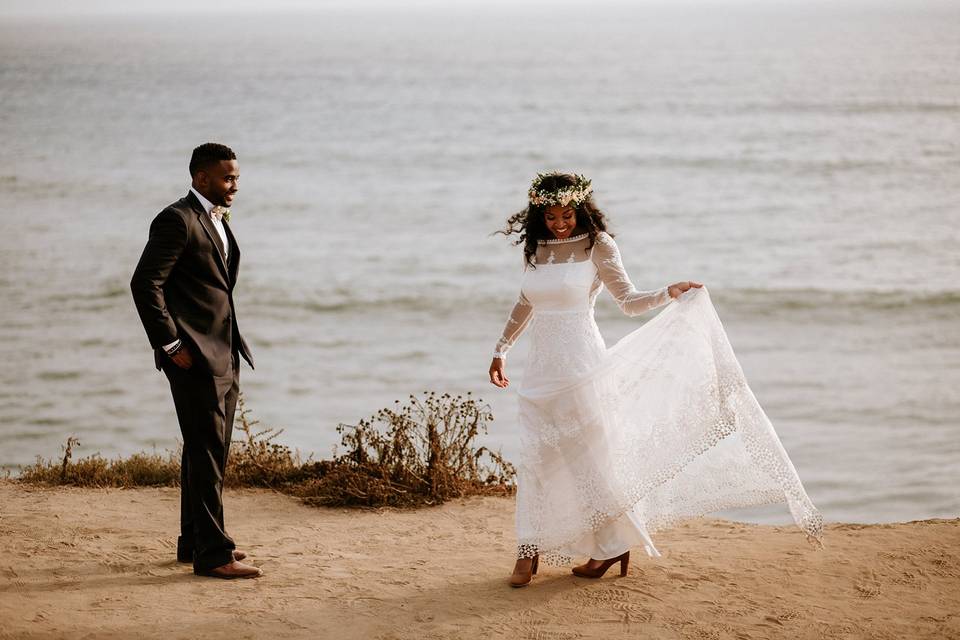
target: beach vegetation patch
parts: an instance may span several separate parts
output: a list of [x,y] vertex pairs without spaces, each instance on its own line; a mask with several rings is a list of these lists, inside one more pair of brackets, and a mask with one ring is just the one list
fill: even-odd
[[[410,507],[438,504],[450,499],[475,495],[510,495],[515,489],[515,468],[499,453],[477,443],[478,438],[486,433],[493,416],[488,406],[471,396],[425,392],[419,396],[411,395],[406,403],[398,402],[353,425],[342,424],[336,427],[342,441],[330,459],[316,460],[311,456],[304,460],[299,452],[279,442],[283,429],[261,428],[240,396],[234,437],[224,479],[227,487],[269,488],[301,498],[307,503],[319,506],[377,507],[385,506]],[[97,454],[75,459],[74,452],[81,443],[72,435],[62,448],[61,457],[38,460],[22,469],[17,481],[30,484],[94,487],[180,486],[181,449],[163,454],[142,452],[123,458],[109,460]]]

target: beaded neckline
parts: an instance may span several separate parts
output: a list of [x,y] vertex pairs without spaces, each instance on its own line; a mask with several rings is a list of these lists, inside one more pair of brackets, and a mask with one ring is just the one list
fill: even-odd
[[588,237],[590,235],[587,233],[583,233],[578,235],[567,238],[561,239],[555,239],[539,240],[538,244],[542,245],[553,244],[559,244],[572,242],[576,241],[581,240]]

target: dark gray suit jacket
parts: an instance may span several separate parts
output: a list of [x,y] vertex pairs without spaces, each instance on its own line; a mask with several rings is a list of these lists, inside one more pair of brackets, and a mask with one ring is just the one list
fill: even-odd
[[232,352],[237,351],[253,367],[252,355],[238,328],[233,295],[239,267],[240,251],[228,223],[223,222],[230,245],[229,266],[224,258],[222,241],[205,209],[191,191],[187,196],[165,208],[151,223],[148,241],[131,280],[131,288],[135,304],[151,345],[155,350],[155,361],[158,368],[166,356],[161,347],[181,339],[201,361],[214,376],[226,375],[232,368]]

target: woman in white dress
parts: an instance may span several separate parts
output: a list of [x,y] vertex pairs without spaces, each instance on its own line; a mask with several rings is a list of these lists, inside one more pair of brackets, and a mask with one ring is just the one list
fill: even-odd
[[[495,350],[489,373],[491,383],[504,389],[510,383],[505,371],[506,353],[529,325],[532,340],[519,395],[521,440],[516,513],[518,556],[510,584],[517,587],[529,584],[541,558],[554,564],[568,564],[574,556],[589,556],[588,563],[572,568],[575,575],[598,578],[619,561],[622,576],[626,574],[631,546],[642,545],[650,556],[660,555],[649,534],[681,520],[728,508],[785,501],[800,529],[819,542],[823,521],[807,495],[774,430],[747,385],[705,288],[697,282],[681,282],[652,291],[637,291],[624,270],[616,243],[606,229],[605,215],[593,204],[591,182],[579,174],[539,174],[530,188],[528,208],[509,218],[505,234],[518,233],[525,252],[521,292]],[[608,350],[594,321],[594,301],[605,286],[627,316],[668,305],[661,313]]]

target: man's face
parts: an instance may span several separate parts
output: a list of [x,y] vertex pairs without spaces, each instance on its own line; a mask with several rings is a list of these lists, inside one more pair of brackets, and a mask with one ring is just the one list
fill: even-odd
[[197,172],[196,179],[197,190],[215,205],[230,207],[239,186],[239,166],[237,160],[221,160],[219,162]]

